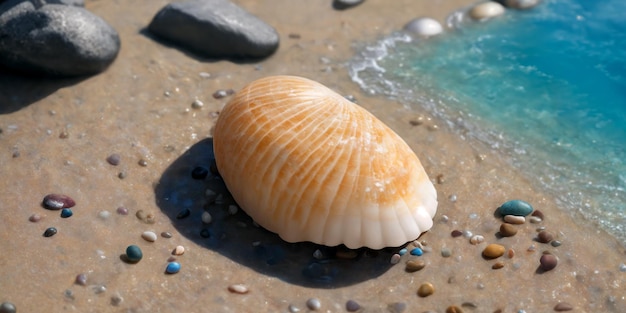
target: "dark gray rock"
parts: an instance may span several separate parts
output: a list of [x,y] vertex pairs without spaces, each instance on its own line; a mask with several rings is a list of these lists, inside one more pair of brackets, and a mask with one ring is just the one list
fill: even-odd
[[338,10],[344,10],[358,5],[365,1],[363,0],[334,0],[333,3],[333,8],[337,9]]
[[148,29],[152,34],[206,57],[215,58],[264,58],[275,52],[279,44],[279,37],[275,29],[238,6],[226,0],[193,0],[173,3],[166,6],[157,13],[149,25]]
[[91,75],[101,72],[111,64],[118,54],[120,47],[120,42],[118,34],[112,27],[99,17],[82,8],[76,6],[53,4],[34,4],[29,1],[10,1],[0,4],[0,64],[21,71],[36,73],[46,73],[55,76],[78,76]]
[[48,4],[59,4],[70,5],[80,7],[84,7],[84,0],[40,0],[47,3]]

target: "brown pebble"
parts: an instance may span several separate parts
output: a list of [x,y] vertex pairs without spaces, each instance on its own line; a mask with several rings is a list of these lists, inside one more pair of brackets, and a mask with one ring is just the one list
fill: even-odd
[[439,184],[443,184],[445,182],[444,175],[442,174],[438,174],[436,177],[437,183]]
[[42,218],[43,217],[39,214],[36,213],[34,214],[29,217],[29,221],[34,223],[39,222]]
[[228,286],[228,290],[231,292],[239,294],[245,294],[249,291],[247,287],[243,285],[239,284],[236,284]]
[[433,285],[432,284],[427,282],[427,283],[422,284],[418,289],[417,293],[419,297],[425,297],[429,296],[433,294],[435,290]]
[[406,264],[405,271],[410,272],[414,272],[418,271],[422,269],[426,266],[425,262],[421,260],[410,260],[406,262]]
[[540,231],[537,236],[537,241],[541,242],[542,243],[547,243],[551,242],[554,238],[554,237],[550,232],[543,230],[544,231]]
[[173,255],[179,256],[184,254],[185,250],[186,249],[182,246],[180,245],[176,247],[172,252]]
[[449,306],[446,310],[445,312],[448,313],[463,313],[463,311],[460,307],[456,306]]
[[544,271],[549,271],[553,269],[557,266],[558,261],[557,257],[551,254],[545,254],[541,256],[540,261],[540,268]]
[[561,312],[565,311],[569,311],[573,310],[573,306],[568,303],[564,302],[561,302],[554,306],[554,311]]
[[530,215],[535,216],[541,218],[543,220],[544,220],[544,216],[543,212],[539,211],[540,210],[536,210]]
[[141,167],[146,167],[148,164],[147,160],[143,159],[141,159],[138,161],[138,165],[143,166]]
[[503,263],[505,262],[498,261],[500,262],[495,262],[497,263],[493,264],[492,269],[499,269],[503,268],[505,264]]
[[75,206],[75,201],[70,197],[66,195],[58,194],[49,194],[44,197],[42,204],[43,207],[49,210],[59,210],[65,208],[70,208]]
[[514,257],[515,255],[515,251],[511,248],[510,248],[507,253],[508,258],[510,259]]
[[173,234],[172,236],[172,233],[164,231],[165,232],[161,232],[161,236],[164,238],[172,238]]
[[484,249],[482,254],[485,258],[492,259],[498,258],[504,254],[506,250],[504,246],[497,244],[490,244]]
[[155,217],[153,213],[149,213],[141,209],[136,212],[136,217],[143,222],[147,224],[154,224],[155,222]]
[[451,236],[455,238],[458,237],[462,236],[463,234],[463,232],[459,230],[454,230],[451,232]]
[[517,232],[518,231],[516,227],[514,225],[507,223],[502,223],[500,227],[500,235],[504,237],[509,237],[514,236]]

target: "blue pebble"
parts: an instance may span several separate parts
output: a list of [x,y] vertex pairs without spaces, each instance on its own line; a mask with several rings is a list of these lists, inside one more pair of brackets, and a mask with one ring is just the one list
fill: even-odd
[[179,272],[181,267],[181,265],[177,262],[169,262],[166,268],[166,273],[169,274],[174,274]]
[[127,261],[135,263],[138,262],[142,259],[143,255],[142,251],[141,250],[138,246],[134,245],[131,245],[127,247],[126,252]]
[[423,255],[423,250],[419,248],[415,248],[410,251],[410,254],[415,256],[419,256]]
[[503,216],[509,215],[520,216],[526,216],[532,213],[534,209],[530,204],[524,201],[520,200],[510,200],[501,205],[498,209],[498,212]]
[[64,218],[68,218],[72,216],[73,214],[72,210],[68,208],[65,208],[61,210],[61,217]]
[[397,253],[401,256],[402,256],[406,254],[408,250],[406,248],[404,248],[402,249]]

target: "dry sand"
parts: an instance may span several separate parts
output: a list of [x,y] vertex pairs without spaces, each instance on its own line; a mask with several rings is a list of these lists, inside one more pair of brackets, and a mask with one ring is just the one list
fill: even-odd
[[[405,302],[407,312],[443,312],[453,304],[468,312],[550,312],[558,302],[568,302],[576,312],[622,312],[626,306],[626,275],[619,266],[626,261],[625,247],[599,229],[561,211],[554,201],[499,158],[498,152],[467,143],[441,121],[407,110],[400,103],[365,95],[350,80],[343,64],[353,53],[353,41],[370,41],[399,28],[411,18],[427,15],[442,20],[449,12],[474,1],[367,0],[363,5],[342,12],[331,9],[331,1],[251,0],[234,1],[275,27],[281,36],[281,47],[271,58],[251,65],[203,59],[152,40],[141,31],[167,0],[134,0],[125,1],[87,1],[86,7],[112,24],[120,33],[123,48],[114,64],[103,74],[80,80],[35,80],[0,73],[1,208],[0,213],[0,302],[11,301],[20,312],[270,312],[307,311],[305,303],[311,296],[320,299],[322,312],[343,312],[347,300],[357,300],[364,312],[387,312],[389,304]],[[320,247],[310,244],[289,244],[253,225],[244,213],[227,214],[228,196],[223,204],[209,205],[204,189],[222,190],[218,179],[193,180],[189,174],[195,166],[210,166],[210,133],[218,112],[229,98],[217,100],[210,95],[218,89],[239,89],[253,79],[274,74],[300,75],[314,79],[345,95],[350,94],[401,135],[417,153],[437,187],[440,204],[433,229],[420,238],[430,250],[420,257],[404,256],[398,265],[389,265],[389,257],[399,249],[360,252],[356,259],[313,260],[312,253]],[[547,215],[542,224],[523,224],[515,237],[497,238],[500,221],[493,212],[504,200],[522,198]],[[39,203],[49,193],[68,194],[76,200],[73,217],[61,220],[57,211],[44,210]],[[488,261],[480,256],[487,243],[499,243],[515,251],[514,257]],[[163,273],[172,251],[179,244],[187,249],[184,255],[176,257],[183,267],[177,275]],[[145,259],[134,265],[123,262],[120,257],[130,243],[142,247]],[[554,232],[563,245],[556,247],[534,241],[538,226]],[[537,270],[544,250],[559,256],[559,265],[545,274]],[[452,238],[452,230],[468,231],[485,236],[485,242],[474,246],[464,237]],[[139,237],[146,230],[172,233],[173,237],[150,243]],[[422,259],[427,267],[416,273],[405,273],[404,264],[408,259]],[[435,286],[435,294],[422,299],[415,294],[419,286],[427,281]],[[148,225],[134,216],[139,209],[154,215],[155,223]],[[226,288],[233,284],[245,284],[250,292],[236,295]],[[205,208],[213,214],[213,224],[203,225],[199,219]],[[121,155],[121,164],[113,167],[104,160],[113,152]],[[58,228],[58,234],[47,239],[41,235],[50,225]],[[87,275],[87,286],[74,284],[76,274]],[[191,216],[177,220],[176,215],[187,207]],[[115,213],[121,205],[131,210],[126,216]],[[44,216],[38,223],[28,221],[35,212]],[[190,104],[198,98],[205,106],[195,110]],[[422,118],[425,123],[412,127],[410,120]],[[500,260],[504,267],[495,271],[491,266]],[[203,227],[209,230],[210,238],[201,237]],[[449,249],[451,257],[442,257],[441,250]],[[99,215],[103,210],[111,213],[108,218]],[[321,248],[326,256],[335,250]]]

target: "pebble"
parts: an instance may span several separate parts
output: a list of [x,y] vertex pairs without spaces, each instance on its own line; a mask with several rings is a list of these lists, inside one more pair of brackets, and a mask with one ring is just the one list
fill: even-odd
[[16,308],[14,304],[10,302],[2,302],[4,303],[0,304],[0,313],[14,313],[16,312]]
[[108,219],[110,217],[111,213],[109,211],[103,210],[98,213],[98,217],[104,220]]
[[506,237],[510,237],[515,235],[518,231],[516,227],[511,224],[507,223],[503,223],[500,227],[500,231],[499,232],[501,236]]
[[346,310],[349,312],[355,312],[361,309],[361,307],[356,301],[352,300],[348,300],[346,303]]
[[398,264],[401,258],[401,255],[396,253],[397,254],[393,254],[390,259],[390,264]]
[[544,271],[549,271],[553,269],[557,266],[558,261],[557,257],[551,254],[545,254],[541,256],[540,261],[540,268]]
[[553,240],[550,244],[554,247],[558,247],[562,245],[562,243],[561,242],[557,240]]
[[313,252],[313,258],[318,259],[318,260],[323,258],[324,256],[321,250],[317,249]]
[[245,285],[239,284],[235,284],[228,286],[228,290],[233,293],[241,294],[245,294],[249,292],[249,290]]
[[210,224],[212,221],[212,217],[210,213],[206,211],[204,211],[201,216],[201,219],[204,224]]
[[426,263],[424,261],[420,260],[410,260],[406,262],[405,271],[410,272],[414,272],[418,271],[422,269],[426,266]]
[[55,227],[50,227],[46,229],[43,235],[45,237],[50,237],[56,235],[58,231],[57,230]]
[[502,216],[510,215],[519,216],[527,216],[533,212],[533,207],[528,203],[524,201],[520,200],[511,200],[502,204],[498,209],[498,213]]
[[183,219],[187,217],[191,214],[191,211],[187,208],[186,208],[182,210],[177,214],[176,219]]
[[173,251],[172,254],[178,256],[183,255],[185,251],[185,249],[182,245],[178,245]]
[[554,306],[554,311],[561,312],[566,311],[570,311],[574,309],[572,305],[568,303],[564,302],[561,302]]
[[179,272],[181,267],[180,263],[176,262],[169,262],[166,267],[166,268],[165,272],[168,274],[175,274]]
[[498,1],[500,2],[504,5],[510,8],[519,9],[529,9],[539,4],[540,0],[502,0]]
[[517,224],[517,225],[526,223],[525,222],[525,217],[523,216],[509,215],[505,215],[504,217],[504,221],[511,224]]
[[477,20],[481,20],[490,18],[498,16],[504,14],[505,10],[501,4],[492,1],[488,1],[475,5],[469,12],[470,17]]
[[36,213],[34,214],[29,217],[29,221],[34,223],[39,222],[42,218],[43,217],[39,214]]
[[106,292],[107,289],[105,285],[97,285],[93,287],[93,290],[95,294],[100,294]]
[[442,248],[441,251],[441,255],[446,258],[451,256],[451,250],[448,248]]
[[422,256],[423,254],[423,250],[419,248],[415,248],[410,251],[411,256],[412,255],[417,256]]
[[399,250],[398,254],[401,256],[405,255],[408,251],[408,249],[404,248],[403,248]]
[[147,212],[141,209],[136,212],[136,217],[143,222],[147,224],[151,224],[155,223],[155,218],[154,214],[150,213]]
[[539,241],[541,243],[547,243],[551,242],[554,238],[554,237],[550,232],[543,230],[539,232],[537,236],[537,241]]
[[60,213],[61,218],[68,218],[72,216],[73,214],[72,210],[68,208],[65,208],[61,210],[61,215]]
[[407,23],[403,28],[407,31],[418,36],[424,37],[428,37],[437,35],[443,32],[443,28],[441,24],[436,20],[431,18],[425,17],[414,19]]
[[203,107],[204,105],[204,104],[201,100],[197,99],[196,99],[192,102],[191,107],[194,109],[199,109]]
[[220,99],[234,94],[234,90],[232,89],[222,89],[215,91],[212,96],[216,99]]
[[507,253],[508,258],[510,259],[514,257],[515,255],[515,251],[511,248],[510,248]]
[[626,272],[626,265],[625,263],[621,263],[623,264],[620,264],[619,268],[620,272]]
[[138,246],[135,245],[131,245],[127,247],[126,252],[126,258],[129,262],[134,263],[138,262],[142,259],[143,255],[142,251],[141,250]]
[[74,207],[76,203],[73,199],[66,195],[58,194],[49,194],[44,197],[42,203],[43,207],[50,210],[59,210],[65,208],[69,208]]
[[115,306],[119,306],[123,301],[124,300],[122,296],[118,294],[115,294],[111,296],[110,301],[111,305]]
[[75,279],[75,284],[83,286],[86,286],[87,284],[87,275],[83,273],[79,274],[78,274]]
[[423,284],[422,283],[418,289],[417,293],[419,297],[427,297],[433,294],[435,290],[433,284],[432,284],[428,282]]
[[530,216],[529,218],[529,222],[535,224],[541,223],[542,221],[543,220],[539,217],[535,216]]
[[463,313],[463,311],[460,307],[456,306],[449,306],[449,307],[445,309],[447,310],[444,312],[449,313]]
[[111,165],[115,166],[119,165],[119,164],[121,160],[121,156],[119,154],[115,153],[109,155],[106,159],[106,161]]
[[201,166],[198,166],[194,168],[191,173],[192,178],[197,180],[201,180],[207,177],[209,172],[210,171],[206,168]]
[[292,304],[291,303],[288,307],[289,312],[291,313],[295,313],[300,312],[300,309],[296,306]]
[[542,211],[538,210],[536,210],[532,212],[532,216],[540,218],[542,220],[546,219],[545,218],[545,217]]
[[459,237],[463,235],[463,232],[459,230],[454,230],[451,232],[451,236],[454,238]]
[[499,269],[503,268],[505,264],[504,263],[504,262],[499,261],[495,263],[494,263],[492,267],[492,269]]
[[309,298],[306,302],[306,306],[311,310],[315,311],[320,309],[321,307],[321,303],[319,299],[315,298]]
[[117,213],[121,215],[128,215],[129,211],[126,207],[118,207],[116,210]]
[[235,205],[231,205],[233,204],[229,205],[228,209],[228,213],[231,215],[235,215],[238,211],[238,207]]
[[483,250],[482,254],[485,258],[492,259],[498,258],[504,254],[506,250],[504,246],[497,244],[490,244]]
[[474,235],[474,236],[470,238],[470,243],[474,245],[477,245],[483,242],[484,242],[484,236],[480,235]]
[[161,231],[161,236],[164,238],[172,238],[173,235],[169,232],[164,232],[166,231],[162,232]]
[[406,310],[407,306],[407,304],[403,302],[396,302],[388,305],[387,308],[390,313],[402,313]]
[[141,159],[138,161],[138,165],[143,166],[141,167],[146,167],[148,164],[147,160],[143,159]]
[[155,242],[157,240],[157,236],[154,232],[150,231],[146,231],[142,233],[141,236],[144,240],[151,242]]

